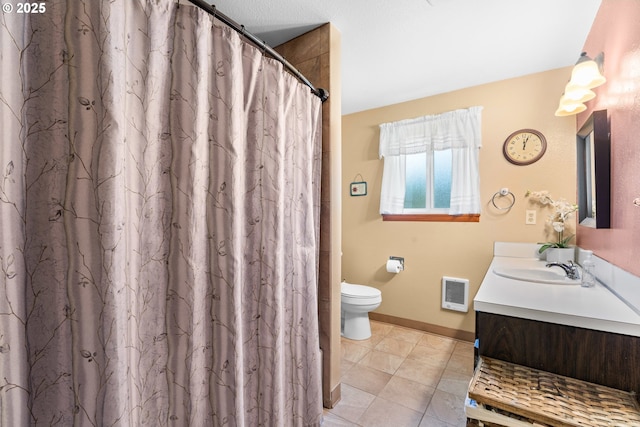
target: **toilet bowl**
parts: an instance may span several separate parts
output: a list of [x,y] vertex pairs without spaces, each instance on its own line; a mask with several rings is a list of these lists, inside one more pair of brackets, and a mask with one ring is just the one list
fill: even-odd
[[368,313],[380,306],[382,300],[381,295],[381,291],[375,288],[367,286],[342,282],[341,285],[341,334],[346,338],[354,340],[363,340],[371,337],[371,331]]

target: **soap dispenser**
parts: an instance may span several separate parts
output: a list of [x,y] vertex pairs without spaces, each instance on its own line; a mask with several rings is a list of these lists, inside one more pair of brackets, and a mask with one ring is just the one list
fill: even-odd
[[582,275],[581,286],[589,288],[595,286],[596,279],[595,276],[595,264],[591,257],[593,252],[588,251],[585,259],[582,264]]

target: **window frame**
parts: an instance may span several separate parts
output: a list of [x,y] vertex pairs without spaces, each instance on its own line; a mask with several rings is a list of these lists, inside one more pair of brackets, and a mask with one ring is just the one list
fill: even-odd
[[[382,214],[383,221],[403,221],[426,222],[479,222],[480,214],[472,214],[450,215],[447,213],[450,208],[404,208],[402,213],[390,214]],[[431,195],[431,199],[433,199],[435,182],[435,164],[432,164],[431,167],[427,166],[426,173],[431,175],[427,177],[426,186],[431,187],[430,191],[426,191],[427,196]],[[425,202],[425,204],[433,204],[433,200]],[[435,162],[434,156],[431,156],[431,161]],[[451,152],[451,148],[447,149]]]

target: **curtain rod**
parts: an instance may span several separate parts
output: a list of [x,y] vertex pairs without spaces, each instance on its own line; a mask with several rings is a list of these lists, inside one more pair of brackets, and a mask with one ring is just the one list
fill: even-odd
[[258,47],[280,62],[296,77],[311,89],[311,92],[320,98],[322,102],[326,101],[330,95],[325,89],[319,88],[315,88],[311,82],[299,71],[282,56],[264,42],[259,39],[254,35],[246,30],[244,26],[237,23],[216,9],[215,5],[212,5],[202,0],[188,0],[194,5],[207,12],[245,37]]

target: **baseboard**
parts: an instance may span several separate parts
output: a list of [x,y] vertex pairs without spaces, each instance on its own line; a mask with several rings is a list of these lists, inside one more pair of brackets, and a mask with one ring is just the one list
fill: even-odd
[[325,399],[323,402],[323,407],[330,409],[334,408],[336,404],[340,401],[341,397],[341,383],[338,383],[332,391],[331,391],[329,399]]
[[378,321],[428,332],[464,341],[473,342],[475,339],[475,333],[473,332],[459,330],[408,319],[393,316],[374,312],[370,312],[369,316],[371,320]]

